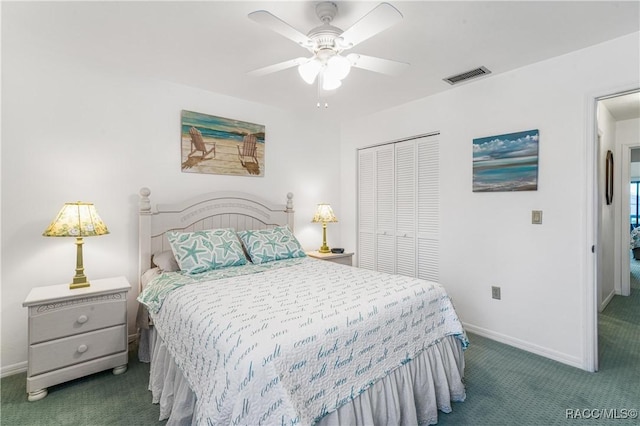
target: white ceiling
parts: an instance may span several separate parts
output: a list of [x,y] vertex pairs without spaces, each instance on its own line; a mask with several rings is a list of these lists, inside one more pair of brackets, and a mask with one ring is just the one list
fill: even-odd
[[[162,79],[277,107],[300,111],[316,111],[324,116],[343,119],[376,111],[451,89],[442,79],[481,66],[488,67],[494,75],[635,32],[640,30],[640,2],[518,1],[483,2],[390,1],[404,16],[403,21],[355,47],[353,52],[411,63],[403,75],[392,77],[354,68],[334,95],[327,99],[330,108],[316,110],[317,90],[303,82],[294,68],[263,77],[246,76],[247,71],[308,54],[306,49],[248,19],[246,14],[259,9],[267,10],[304,33],[319,24],[314,11],[316,2],[284,1],[259,2],[241,1],[211,2],[76,2],[2,3],[2,36],[24,43],[41,43],[54,54],[61,54],[149,77]],[[345,30],[379,3],[366,1],[338,2],[339,13],[332,24]]]
[[616,121],[626,120],[640,118],[640,91],[619,96],[608,98],[601,101]]

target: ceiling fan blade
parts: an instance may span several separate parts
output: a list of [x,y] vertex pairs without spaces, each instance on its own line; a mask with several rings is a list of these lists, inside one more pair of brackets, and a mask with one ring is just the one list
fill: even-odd
[[341,44],[346,48],[350,48],[396,24],[403,19],[402,14],[394,7],[388,3],[381,3],[358,21],[348,29],[342,33],[340,37],[342,40]]
[[411,64],[381,58],[363,55],[353,53],[346,56],[353,66],[354,67],[389,75],[397,75],[407,68]]
[[308,37],[291,26],[279,18],[267,11],[263,10],[259,10],[251,13],[248,16],[250,19],[260,24],[265,26],[273,31],[278,33],[306,48],[312,45],[311,41]]
[[296,66],[300,65],[305,62],[309,61],[309,58],[300,57],[261,68],[248,72],[247,71],[247,75],[254,76],[261,76],[280,71]]

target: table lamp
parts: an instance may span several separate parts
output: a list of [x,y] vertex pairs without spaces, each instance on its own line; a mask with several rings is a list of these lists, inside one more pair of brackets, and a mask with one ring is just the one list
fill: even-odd
[[84,273],[82,249],[83,241],[83,237],[104,235],[109,233],[108,229],[98,215],[93,203],[77,202],[74,203],[65,203],[57,216],[43,233],[43,236],[52,237],[75,237],[77,249],[76,269],[76,273],[70,286],[71,289],[86,287],[91,286]]
[[336,218],[330,205],[328,204],[318,204],[316,212],[312,220],[312,223],[322,223],[323,227],[323,242],[321,247],[317,250],[321,253],[330,253],[330,249],[327,244],[326,239],[326,222],[338,222],[337,218]]

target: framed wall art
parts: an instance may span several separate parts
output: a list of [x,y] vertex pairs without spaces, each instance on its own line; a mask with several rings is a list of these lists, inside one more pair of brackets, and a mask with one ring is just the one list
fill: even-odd
[[181,114],[181,168],[183,172],[263,177],[265,168],[265,126],[258,124],[183,110]]
[[608,205],[612,204],[613,200],[614,182],[613,176],[614,172],[614,165],[613,154],[611,150],[608,150],[606,155],[605,162],[605,196],[606,204]]
[[535,129],[526,131],[473,139],[473,192],[531,191],[537,190],[538,170],[538,157],[539,131]]

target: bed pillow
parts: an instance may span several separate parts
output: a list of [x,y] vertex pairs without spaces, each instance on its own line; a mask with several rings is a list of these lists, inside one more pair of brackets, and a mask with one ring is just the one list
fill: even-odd
[[281,226],[267,230],[252,230],[237,232],[252,262],[258,264],[278,260],[301,257],[305,257],[306,255],[300,244],[291,231],[287,226]]
[[152,260],[153,264],[157,266],[161,271],[166,272],[174,272],[180,270],[180,268],[175,258],[174,254],[172,250],[169,250],[157,253],[152,256]]
[[233,229],[218,229],[193,232],[179,232],[175,231],[167,233],[168,239],[177,262],[181,270],[189,274],[195,274],[230,266],[245,265],[247,260],[243,252],[242,246]]

